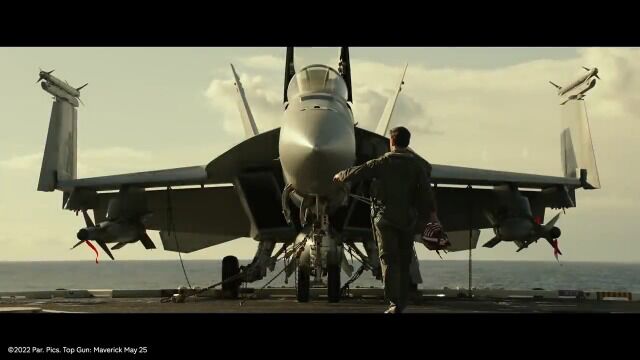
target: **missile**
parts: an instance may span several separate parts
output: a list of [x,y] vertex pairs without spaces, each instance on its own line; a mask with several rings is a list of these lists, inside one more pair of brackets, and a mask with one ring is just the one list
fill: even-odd
[[49,72],[40,71],[39,76],[39,81],[44,80],[54,85],[63,90],[73,97],[80,98],[80,90],[89,85],[87,83],[78,88],[74,88],[65,81],[61,80],[50,74],[54,71],[53,70]]
[[43,81],[41,83],[42,88],[49,93],[57,98],[65,99],[75,107],[79,105],[80,90],[89,85],[87,83],[77,88],[74,88],[65,81],[63,81],[52,75],[55,70],[47,71],[40,70],[37,82]]
[[107,243],[121,242],[128,243],[137,241],[141,237],[144,230],[140,227],[128,222],[116,222],[106,221],[96,226],[90,226],[80,229],[77,234],[78,240],[83,241],[92,240],[101,241]]
[[595,78],[600,79],[598,75],[598,68],[590,68],[582,67],[588,72],[571,83],[565,86],[560,86],[550,81],[548,82],[552,85],[558,90],[558,95],[562,96],[566,95],[575,89],[586,85],[586,89],[582,90],[581,94],[583,94],[587,91],[595,86]]
[[78,99],[70,94],[66,91],[61,88],[50,83],[44,80],[41,84],[42,89],[49,93],[57,98],[63,99],[67,101],[75,107],[78,107],[79,105]]

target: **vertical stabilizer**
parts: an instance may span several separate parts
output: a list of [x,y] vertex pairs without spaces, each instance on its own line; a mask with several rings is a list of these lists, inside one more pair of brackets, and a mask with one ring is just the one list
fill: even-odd
[[387,136],[387,132],[391,121],[396,102],[401,91],[404,83],[404,79],[408,65],[406,63],[400,78],[397,86],[392,95],[389,99],[386,105],[382,115],[376,128],[375,133],[383,136]]
[[288,103],[287,89],[291,80],[295,74],[294,57],[294,47],[287,47],[286,51],[285,60],[284,83],[283,99],[283,103]]
[[561,109],[562,117],[561,151],[564,176],[575,178],[580,177],[583,182],[584,189],[597,189],[601,187],[589,123],[586,107],[586,101],[570,101]]
[[251,138],[259,133],[254,119],[243,87],[241,83],[238,75],[232,63],[231,67],[234,78],[234,85],[235,85],[238,98],[237,99],[237,103],[245,133],[246,138]]
[[52,106],[51,115],[38,186],[37,191],[54,191],[57,187],[57,181],[75,179],[77,176],[77,111],[76,107],[63,98],[56,98]]
[[574,150],[573,143],[571,139],[571,133],[569,128],[565,128],[561,134],[561,158],[562,162],[563,174],[566,177],[573,178],[577,178],[577,162]]

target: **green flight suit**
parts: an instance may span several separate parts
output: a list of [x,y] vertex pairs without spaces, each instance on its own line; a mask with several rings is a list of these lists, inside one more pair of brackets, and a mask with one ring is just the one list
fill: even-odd
[[413,252],[413,238],[427,218],[429,212],[436,207],[430,185],[431,165],[406,149],[398,149],[360,165],[344,170],[338,174],[338,181],[355,183],[365,180],[373,179],[371,189],[373,230],[378,245],[379,255],[382,266],[385,296],[400,313],[407,306],[410,278],[410,265]]

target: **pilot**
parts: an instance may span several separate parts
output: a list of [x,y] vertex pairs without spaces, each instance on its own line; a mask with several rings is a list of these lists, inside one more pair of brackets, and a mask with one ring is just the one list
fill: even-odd
[[413,253],[414,234],[421,232],[428,222],[439,225],[434,197],[430,184],[431,165],[408,148],[411,134],[405,127],[397,127],[390,130],[390,147],[391,151],[378,158],[342,171],[334,175],[334,181],[344,183],[355,183],[365,180],[373,180],[371,184],[373,232],[378,245],[380,261],[382,266],[385,296],[391,302],[385,313],[402,313],[407,306],[410,278],[410,265]]

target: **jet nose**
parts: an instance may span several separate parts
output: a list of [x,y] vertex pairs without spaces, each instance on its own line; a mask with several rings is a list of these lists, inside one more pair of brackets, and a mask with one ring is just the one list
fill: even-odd
[[297,150],[303,159],[313,161],[325,161],[329,162],[336,161],[340,161],[343,156],[348,154],[349,147],[348,149],[349,140],[339,134],[331,134],[330,131],[320,131],[305,135],[308,135],[301,138],[301,143]]
[[355,141],[353,125],[349,119],[334,111],[322,109],[300,112],[306,114],[283,124],[280,142],[280,155],[283,168],[288,179],[297,190],[310,194],[327,195],[335,190],[335,186],[332,182],[333,175],[343,169],[352,166],[355,160]]

